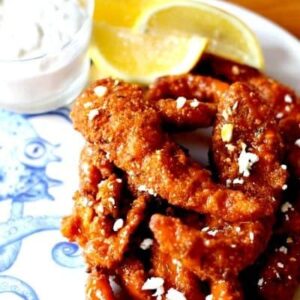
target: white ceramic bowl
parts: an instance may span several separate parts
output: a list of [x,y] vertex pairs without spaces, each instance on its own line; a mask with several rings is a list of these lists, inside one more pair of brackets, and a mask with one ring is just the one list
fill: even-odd
[[92,19],[94,4],[93,0],[85,0],[87,16],[78,32],[74,36],[70,42],[54,53],[48,54],[30,59],[6,60],[0,60],[0,107],[6,109],[16,112],[23,113],[36,113],[48,111],[70,103],[76,98],[85,86],[88,80],[90,64],[87,55],[87,51],[90,39],[92,26]]

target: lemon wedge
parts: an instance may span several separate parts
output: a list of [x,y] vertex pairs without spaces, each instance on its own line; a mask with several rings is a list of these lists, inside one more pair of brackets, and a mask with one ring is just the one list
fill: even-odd
[[171,33],[175,31],[179,31],[208,38],[209,42],[206,51],[229,59],[261,69],[264,67],[264,61],[262,51],[255,35],[244,23],[234,16],[224,11],[200,1],[177,0],[150,6],[142,12],[135,22],[134,29],[138,32],[150,32],[159,30]]
[[158,77],[166,75],[185,73],[192,69],[198,61],[207,44],[207,39],[194,35],[179,33],[169,34],[163,34],[153,30],[150,34],[134,33],[128,29],[115,27],[102,23],[95,23],[94,28],[92,43],[89,50],[89,54],[97,70],[99,70],[99,76],[110,76],[137,83],[148,84],[152,82]]

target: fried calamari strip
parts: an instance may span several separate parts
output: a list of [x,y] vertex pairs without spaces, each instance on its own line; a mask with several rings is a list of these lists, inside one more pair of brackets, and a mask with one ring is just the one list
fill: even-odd
[[274,205],[274,207],[278,206],[278,200],[282,193],[282,188],[286,182],[287,176],[287,171],[282,168],[282,164],[284,149],[283,143],[276,122],[273,117],[270,108],[258,92],[250,85],[243,83],[234,83],[222,97],[219,103],[217,118],[215,124],[212,140],[212,147],[213,159],[221,182],[228,186],[232,186],[242,191],[250,196],[259,195]]
[[109,280],[108,275],[103,272],[102,271],[98,272],[94,269],[91,274],[89,274],[86,286],[86,290],[87,300],[116,300],[116,298],[112,290]]
[[178,291],[184,294],[187,299],[195,299],[204,300],[205,298],[204,294],[200,289],[199,281],[195,275],[184,267],[179,260],[175,259],[172,255],[172,253],[167,253],[160,251],[159,245],[154,245],[151,250],[152,256],[152,271],[154,276],[164,278],[165,280],[165,289],[174,288]]
[[113,174],[113,170],[114,166],[107,158],[103,151],[98,151],[95,146],[87,144],[81,151],[80,160],[80,166],[79,170],[80,178],[80,190],[82,193],[92,195],[90,196],[95,197],[98,191],[98,184],[101,180],[106,179]]
[[[107,169],[108,161],[103,155],[103,151],[98,151],[90,145],[88,150],[84,149],[81,156],[82,164],[84,164],[83,172],[81,174],[81,192],[75,193],[74,197],[75,205],[72,216],[68,217],[63,220],[63,234],[71,240],[78,242],[83,249],[86,260],[92,266],[99,266],[103,268],[110,268],[121,261],[130,241],[131,237],[143,219],[147,201],[149,197],[145,194],[138,197],[132,204],[125,218],[121,218],[123,213],[120,209],[120,202],[125,200],[121,197],[122,180],[114,174],[109,175],[113,167]],[[95,178],[94,173],[99,174],[105,174],[110,177],[99,182],[93,182],[92,188],[90,178]],[[95,163],[90,159],[90,153],[93,153],[93,159]],[[94,191],[98,188],[97,195]],[[90,190],[90,194],[86,193]]]
[[[146,208],[146,204],[148,197],[147,195],[142,195],[134,201],[133,200],[132,206],[127,215],[126,220],[123,226],[117,233],[113,233],[108,237],[99,235],[99,237],[95,237],[89,240],[86,245],[84,253],[87,261],[90,265],[95,266],[100,266],[104,268],[111,268],[117,264],[122,260],[124,254],[128,247],[131,237],[136,230],[138,226],[143,220],[144,212]],[[117,219],[120,220],[124,223],[123,219]],[[118,230],[113,229],[113,232]],[[115,223],[113,228],[116,226]]]
[[[238,81],[241,81],[249,83],[258,89],[263,98],[267,101],[272,109],[274,115],[278,121],[280,131],[287,144],[287,161],[295,175],[298,177],[300,176],[300,153],[299,148],[295,147],[295,143],[300,137],[299,127],[300,121],[300,99],[292,89],[265,75],[253,68],[211,55],[207,54],[201,61],[197,69],[200,73],[204,74],[225,80],[230,83]],[[291,140],[291,135],[294,138]]]
[[196,99],[202,102],[213,102],[217,103],[219,99],[223,92],[227,90],[228,84],[213,78],[203,76],[187,74],[182,74],[184,75],[179,75],[162,77],[156,80],[155,83],[150,86],[146,94],[146,99],[152,101],[156,101],[162,99],[167,99],[169,98],[176,99],[179,97],[183,97],[187,99]]
[[[187,269],[193,272],[203,280],[211,279],[212,280],[225,279],[234,277],[244,268],[256,259],[256,253],[260,253],[264,247],[266,242],[264,239],[264,231],[268,229],[263,226],[260,222],[244,222],[238,224],[215,228],[204,228],[201,230],[197,230],[183,224],[179,219],[159,215],[155,215],[151,217],[150,226],[155,238],[159,244],[160,250],[179,260]],[[251,236],[246,233],[252,232]]]
[[[143,90],[137,86],[115,81],[107,78],[94,84],[79,97],[72,110],[72,116],[75,128],[83,134],[87,140],[93,143],[98,143],[99,147],[108,154],[115,165],[130,175],[130,180],[138,190],[142,189],[168,200],[171,204],[202,213],[213,214],[227,220],[246,220],[272,214],[273,210],[272,205],[260,197],[246,197],[243,193],[225,188],[212,182],[210,173],[186,155],[180,147],[171,140],[169,136],[162,131],[159,114],[143,96]],[[106,90],[106,94],[98,98],[94,90],[100,86]]]
[[116,271],[120,278],[122,284],[126,292],[130,298],[127,299],[144,300],[152,300],[153,298],[150,292],[142,289],[143,286],[147,279],[147,275],[145,271],[142,263],[136,258],[129,257],[124,260],[121,265]]
[[213,122],[214,118],[216,114],[216,105],[213,103],[207,103],[201,102],[195,99],[193,100],[187,100],[182,97],[180,101],[176,101],[172,99],[168,99],[158,100],[155,104],[156,109],[158,110],[161,116],[163,123],[171,127],[173,130],[177,128],[182,129],[189,129],[207,127],[211,126]]

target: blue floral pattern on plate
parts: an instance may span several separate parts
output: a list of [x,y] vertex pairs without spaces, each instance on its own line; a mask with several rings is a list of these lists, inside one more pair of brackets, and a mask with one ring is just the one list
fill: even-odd
[[[33,265],[35,258],[22,255],[22,245],[25,239],[40,232],[59,231],[62,212],[57,210],[55,214],[47,214],[47,210],[39,208],[42,214],[28,214],[26,208],[31,204],[31,211],[35,211],[34,202],[55,202],[59,200],[50,192],[58,188],[64,188],[65,183],[61,180],[49,176],[47,172],[50,165],[56,163],[56,167],[63,162],[63,157],[55,154],[56,150],[60,148],[61,144],[52,142],[50,137],[41,136],[35,129],[35,125],[40,126],[46,121],[49,125],[48,130],[44,131],[52,134],[56,124],[67,126],[71,128],[68,109],[63,108],[56,111],[39,115],[20,115],[0,109],[0,204],[5,204],[4,210],[0,208],[0,299],[8,299],[8,295],[12,294],[26,300],[43,300],[35,289],[28,283],[26,278],[30,272],[27,267],[21,270],[22,278],[13,270],[17,260],[33,260]],[[82,268],[83,264],[78,245],[59,240],[50,250],[52,262],[63,268]],[[68,146],[68,141],[71,137],[64,138],[63,132],[56,131],[61,137],[62,142]],[[67,147],[65,153],[71,150]],[[39,271],[43,274],[43,268]],[[35,244],[39,245],[38,239]]]

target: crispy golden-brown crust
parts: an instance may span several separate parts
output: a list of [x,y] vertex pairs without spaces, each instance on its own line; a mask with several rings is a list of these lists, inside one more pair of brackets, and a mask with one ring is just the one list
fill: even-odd
[[[225,219],[233,221],[268,215],[272,214],[273,209],[271,204],[258,197],[246,197],[242,192],[227,189],[212,182],[210,173],[186,155],[180,147],[172,141],[168,135],[162,132],[159,114],[144,98],[142,90],[136,86],[123,83],[116,84],[114,80],[106,79],[96,83],[84,93],[81,96],[73,107],[72,116],[75,128],[81,132],[90,142],[97,143],[102,150],[108,153],[115,165],[129,174],[134,174],[129,180],[138,188],[142,186],[168,200],[171,204],[194,210],[198,212],[218,215]],[[102,97],[97,97],[93,90],[98,86],[104,86],[107,90],[107,94]],[[95,108],[98,114],[92,120],[88,117]],[[88,109],[86,103],[93,103]],[[160,170],[159,175],[156,170]]]
[[[223,96],[219,102],[217,118],[212,139],[212,155],[220,180],[229,187],[237,188],[242,191],[251,196],[258,194],[276,207],[277,201],[282,192],[282,188],[286,182],[288,172],[281,167],[284,146],[275,120],[272,115],[270,108],[257,91],[249,85],[241,83],[234,83]],[[241,174],[240,166],[242,162],[241,154],[242,151],[248,153],[254,154],[257,160],[253,165],[248,168],[247,174]],[[232,124],[232,136],[229,141],[222,140],[222,129],[228,124]],[[243,184],[234,182],[237,178],[241,179]],[[243,159],[247,160],[247,156]]]
[[195,75],[187,74],[171,76],[162,77],[156,80],[149,88],[145,96],[147,100],[154,101],[170,98],[175,99],[179,97],[184,97],[188,99],[197,99],[204,102],[218,102],[219,99],[223,92],[227,90],[228,84],[213,78],[204,76]]
[[270,230],[259,222],[248,222],[238,223],[234,225],[226,225],[215,227],[207,227],[197,230],[185,225],[178,219],[173,218],[160,215],[155,215],[151,218],[150,227],[159,246],[160,251],[168,254],[172,257],[177,259],[185,268],[193,272],[203,280],[209,279],[213,281],[222,279],[228,280],[237,276],[239,272],[254,261],[265,246],[266,242],[265,237],[265,232]]
[[295,141],[300,138],[299,126],[300,120],[300,99],[292,89],[273,79],[263,74],[257,70],[248,66],[242,65],[207,53],[196,69],[201,73],[221,79],[231,83],[238,81],[246,82],[252,85],[258,90],[260,94],[269,105],[273,114],[278,122],[279,130],[286,142],[287,162],[291,168],[291,170],[299,179],[300,175],[300,154],[299,147],[295,147]]
[[187,299],[195,299],[204,300],[206,295],[201,291],[198,279],[192,272],[188,270],[182,265],[180,261],[175,258],[172,253],[162,252],[156,243],[151,249],[152,255],[152,272],[154,276],[164,278],[165,280],[165,285],[166,289],[173,288],[183,293]]
[[89,274],[86,286],[86,291],[87,299],[92,300],[116,300],[112,289],[109,282],[108,275],[103,272],[102,271],[98,272],[94,269],[91,274]]
[[[72,111],[73,124],[84,135],[88,142],[81,155],[80,188],[74,197],[75,202],[73,215],[64,219],[62,231],[70,240],[78,242],[83,249],[86,260],[92,271],[88,281],[87,292],[91,296],[106,300],[120,299],[110,289],[108,276],[113,274],[125,293],[125,299],[153,299],[154,290],[144,290],[144,284],[151,276],[163,278],[163,300],[169,289],[174,289],[188,300],[204,299],[210,293],[213,299],[230,300],[246,299],[240,283],[240,274],[250,265],[258,263],[257,273],[262,280],[254,288],[265,299],[290,299],[300,278],[300,255],[299,250],[300,218],[298,200],[286,205],[286,197],[281,201],[283,216],[276,211],[280,204],[282,193],[286,188],[287,168],[291,173],[294,188],[298,184],[294,176],[299,170],[299,154],[295,139],[299,138],[299,106],[295,95],[277,82],[267,79],[256,70],[241,66],[238,72],[229,65],[220,65],[226,72],[231,68],[232,75],[247,83],[236,83],[230,86],[212,78],[189,75],[165,77],[159,80],[146,92],[138,86],[108,79],[98,81],[79,97]],[[214,125],[211,156],[214,166],[213,173],[221,183],[214,182],[210,171],[191,159],[185,150],[174,142],[165,129],[191,129],[209,126]],[[280,251],[273,245],[274,239],[289,236],[294,243],[288,243]],[[290,110],[287,115],[285,94],[289,91]],[[275,219],[275,212],[278,216],[273,237],[269,244]],[[280,113],[285,110],[284,118],[276,118],[275,110]],[[290,133],[282,141],[280,133]],[[282,165],[283,158],[287,158],[288,166]],[[120,220],[122,224],[115,230],[115,223]],[[241,162],[247,158],[251,157],[249,163]],[[270,97],[275,97],[271,106]],[[284,290],[284,286],[288,286],[289,291]],[[95,90],[101,90],[100,96]],[[279,279],[276,272],[279,267]]]
[[124,288],[128,295],[128,299],[145,300],[149,300],[153,299],[150,292],[142,289],[143,286],[147,279],[147,274],[142,263],[138,259],[134,258],[127,258],[117,270],[117,274],[120,276],[120,280]]
[[178,107],[178,102],[173,99],[165,99],[159,100],[154,104],[160,115],[163,123],[169,126],[170,129],[190,129],[197,128],[208,127],[212,125],[216,114],[217,109],[216,104],[212,103],[207,103],[196,100],[186,100],[183,98],[184,103],[182,107]]

